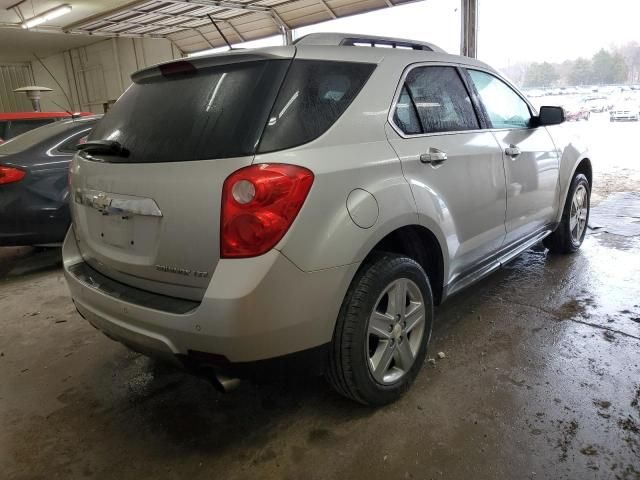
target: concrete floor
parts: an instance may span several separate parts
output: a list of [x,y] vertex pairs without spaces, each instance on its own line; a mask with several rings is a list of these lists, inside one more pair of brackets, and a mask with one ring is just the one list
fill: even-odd
[[572,256],[551,256],[540,246],[529,251],[506,268],[452,299],[438,310],[430,356],[442,350],[447,356],[434,365],[427,363],[412,390],[396,404],[377,410],[362,407],[336,396],[321,379],[310,378],[265,385],[246,383],[229,395],[219,395],[206,381],[172,370],[125,349],[94,330],[75,313],[58,265],[58,252],[0,248],[0,467],[1,477],[10,479],[59,478],[209,478],[313,479],[342,478],[459,479],[507,478],[640,479],[640,238],[590,233],[580,253]]
[[[161,366],[120,346],[93,329],[75,313],[59,267],[58,250],[0,249],[0,479],[142,478],[209,479],[524,479],[640,479],[640,237],[599,232],[589,234],[580,252],[572,256],[551,256],[540,246],[529,251],[502,270],[455,297],[438,309],[430,353],[446,352],[446,358],[425,366],[412,389],[396,404],[377,410],[361,407],[334,394],[322,379],[309,378],[262,385],[243,383],[239,389],[222,397],[205,381]],[[565,127],[589,139],[596,159],[594,204],[618,191],[640,191],[640,163],[630,142],[640,134],[640,124],[610,124],[605,113],[588,122],[568,123]],[[637,230],[637,214],[625,223],[614,217],[618,229]],[[610,222],[608,206],[598,223]],[[640,211],[640,203],[629,211]]]

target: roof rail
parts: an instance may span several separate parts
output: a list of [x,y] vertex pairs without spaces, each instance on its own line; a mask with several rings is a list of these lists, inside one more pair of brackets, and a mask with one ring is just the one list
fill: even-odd
[[296,45],[314,45],[337,46],[353,46],[376,47],[397,48],[438,52],[445,53],[443,49],[431,43],[391,37],[342,33],[312,33],[298,39],[293,43]]

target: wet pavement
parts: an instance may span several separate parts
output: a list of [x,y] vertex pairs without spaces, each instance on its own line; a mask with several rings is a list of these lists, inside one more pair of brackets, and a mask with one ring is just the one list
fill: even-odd
[[[206,381],[171,369],[129,351],[98,333],[76,314],[65,287],[56,250],[0,249],[0,464],[0,477],[9,479],[100,478],[137,479],[141,478],[306,479],[346,478],[353,479],[482,479],[497,478],[640,479],[640,238],[590,233],[579,254],[555,257],[538,245],[486,280],[454,297],[438,310],[429,357],[436,357],[435,364],[426,363],[414,386],[400,402],[378,410],[355,405],[333,393],[321,378],[299,378],[261,385],[246,382],[230,394],[220,395]],[[445,352],[445,359],[436,359],[439,351]]]

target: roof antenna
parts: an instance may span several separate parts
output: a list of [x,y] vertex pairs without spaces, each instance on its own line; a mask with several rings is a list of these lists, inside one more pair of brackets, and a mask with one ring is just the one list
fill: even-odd
[[49,99],[49,100],[68,114],[72,119],[76,117],[76,115],[72,112],[69,110],[68,110],[53,100],[51,99]]
[[229,50],[230,50],[234,49],[230,43],[219,27],[213,19],[210,14],[207,14],[207,16],[225,42],[229,48]]

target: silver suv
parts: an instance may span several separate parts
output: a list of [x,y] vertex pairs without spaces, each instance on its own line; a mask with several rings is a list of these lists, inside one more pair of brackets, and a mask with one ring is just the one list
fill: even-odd
[[325,375],[338,392],[364,404],[381,405],[395,400],[411,385],[423,365],[432,328],[434,305],[491,272],[540,240],[553,252],[574,252],[581,246],[586,230],[593,170],[584,147],[563,137],[564,112],[558,107],[542,107],[539,112],[499,73],[479,61],[446,53],[430,44],[378,37],[357,38],[333,33],[306,36],[292,46],[230,52],[162,64],[134,73],[132,85],[97,126],[71,165],[72,226],[64,244],[64,270],[78,313],[108,336],[150,356],[169,358],[191,369],[211,369],[225,386],[229,378],[293,366]]

